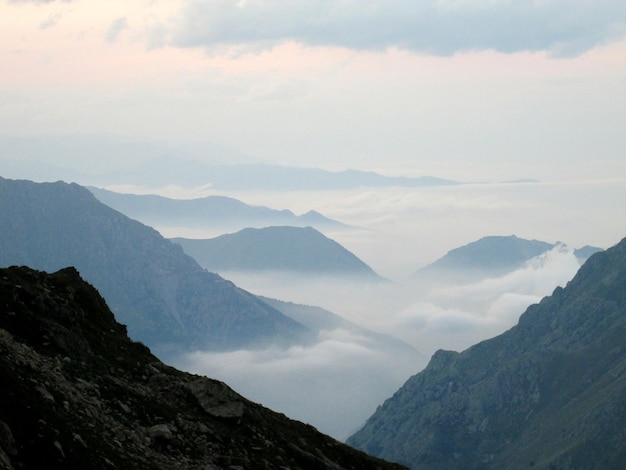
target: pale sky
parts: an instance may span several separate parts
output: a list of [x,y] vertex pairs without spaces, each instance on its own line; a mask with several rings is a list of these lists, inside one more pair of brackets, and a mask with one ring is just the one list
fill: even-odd
[[626,178],[626,2],[613,0],[423,0],[307,0],[121,1],[117,0],[15,1],[0,3],[0,134],[11,136],[98,134],[158,142],[209,142],[239,151],[264,162],[338,170],[352,168],[415,176],[428,175],[463,180],[502,180],[520,178],[547,180]]

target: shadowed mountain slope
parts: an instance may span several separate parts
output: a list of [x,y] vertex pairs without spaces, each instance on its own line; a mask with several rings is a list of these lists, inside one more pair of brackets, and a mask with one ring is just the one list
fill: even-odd
[[144,342],[160,354],[187,348],[230,349],[274,342],[293,344],[310,337],[309,330],[228,281],[203,269],[178,246],[165,239],[156,231],[123,215],[98,201],[89,191],[79,185],[62,183],[38,183],[0,179],[0,266],[25,265],[48,271],[54,271],[69,265],[76,266],[85,278],[99,289],[121,322],[128,326],[131,337]]
[[500,469],[505,468],[576,469],[611,469],[626,468],[626,353],[626,238],[616,246],[591,256],[565,288],[557,288],[552,295],[527,309],[516,326],[501,335],[478,344],[461,353],[442,351],[435,353],[425,370],[414,376],[376,411],[363,428],[347,440],[350,444],[378,456],[407,464],[414,469]]
[[82,280],[75,268],[67,268],[50,275],[24,267],[0,270],[0,469],[64,469],[256,469],[397,469],[401,467],[368,456],[317,432],[314,428],[250,402],[221,382],[181,372],[162,363],[144,346],[129,339],[125,327],[116,322],[104,300],[93,287]]
[[179,238],[171,239],[183,247],[186,253],[192,256],[203,266],[213,271],[292,271],[304,274],[360,276],[370,278],[378,278],[377,274],[366,264],[335,241],[330,239],[311,227],[302,228],[296,227],[281,226],[259,229],[247,228],[236,233],[223,235],[212,239],[198,240]]

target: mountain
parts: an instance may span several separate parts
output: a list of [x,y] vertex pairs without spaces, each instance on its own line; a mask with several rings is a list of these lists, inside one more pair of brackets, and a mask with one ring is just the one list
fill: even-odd
[[[491,277],[497,277],[520,268],[531,259],[554,248],[556,244],[535,240],[528,240],[512,236],[487,236],[463,246],[453,249],[441,258],[415,272],[412,277],[430,281],[434,279],[461,282]],[[601,248],[587,246],[573,252],[579,259],[581,263],[592,254],[601,250]]]
[[365,426],[348,440],[349,444],[378,456],[403,463],[414,469],[487,469],[518,468],[561,469],[626,469],[626,446],[622,437],[626,432],[626,278],[626,238],[616,246],[591,256],[565,288],[557,287],[552,295],[529,307],[513,328],[497,337],[482,342],[460,353],[440,350],[436,352],[425,369],[411,378],[369,418]]
[[162,363],[144,345],[129,340],[125,327],[115,321],[103,298],[70,267],[50,275],[24,267],[0,269],[0,382],[0,467],[4,469],[98,469],[121,468],[144,469],[257,469],[280,468],[303,469],[399,469],[403,467],[368,456],[316,431],[313,427],[293,420],[247,400],[219,381],[179,371]]
[[274,226],[261,229],[247,228],[233,234],[226,234],[210,239],[199,240],[176,238],[171,240],[181,245],[185,252],[192,256],[203,266],[212,271],[292,271],[300,274],[358,276],[371,279],[382,279],[366,264],[339,244],[311,227]]
[[160,354],[191,348],[224,350],[272,343],[291,344],[303,342],[312,335],[309,330],[228,281],[203,269],[178,246],[163,238],[155,230],[129,218],[100,202],[86,189],[76,184],[17,181],[0,179],[0,266],[25,265],[48,271],[54,271],[67,266],[75,266],[88,281],[97,286],[121,322],[126,324],[133,339],[143,341]]
[[136,167],[101,175],[99,179],[100,185],[123,184],[136,184],[148,187],[162,186],[168,184],[176,184],[189,187],[209,184],[212,188],[220,190],[267,190],[274,191],[297,190],[329,190],[352,189],[362,187],[422,187],[460,184],[455,181],[433,177],[397,177],[387,176],[372,172],[351,169],[337,172],[316,168],[291,167],[256,163],[239,163],[235,164],[205,163],[195,160],[185,160],[164,157],[147,161]]
[[213,165],[208,170],[209,181],[213,188],[227,190],[327,190],[350,189],[362,187],[421,187],[459,184],[458,182],[434,177],[390,177],[373,172],[356,170],[352,169],[336,172],[315,168],[303,168],[261,164],[236,164],[234,165]]
[[[433,177],[391,177],[372,172],[353,170],[336,172],[315,168],[306,168],[261,164],[253,156],[210,142],[197,142],[184,144],[161,141],[150,141],[125,137],[97,134],[58,136],[45,135],[21,137],[0,134],[0,146],[3,150],[0,161],[6,168],[5,177],[43,181],[61,179],[79,182],[83,185],[102,186],[122,184],[130,184],[145,187],[160,187],[171,185],[194,187],[207,185],[220,190],[269,190],[273,191],[296,190],[347,189],[362,187],[417,187],[460,184],[455,181]],[[51,156],[55,157],[56,165],[48,165]]]
[[251,206],[233,198],[221,196],[210,196],[194,199],[173,199],[155,195],[144,195],[122,194],[90,186],[90,191],[103,203],[144,224],[157,227],[166,226],[199,228],[208,227],[214,230],[237,230],[247,227],[264,227],[274,225],[313,226],[323,229],[343,229],[349,226],[328,218],[313,210],[301,215],[296,215],[288,210],[277,210],[259,206]]

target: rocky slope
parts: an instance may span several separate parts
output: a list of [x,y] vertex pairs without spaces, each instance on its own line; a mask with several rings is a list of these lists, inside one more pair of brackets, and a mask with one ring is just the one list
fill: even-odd
[[0,266],[25,265],[52,272],[67,266],[75,266],[87,280],[98,288],[109,304],[120,322],[127,325],[132,338],[143,341],[162,357],[184,348],[196,348],[222,350],[272,343],[297,344],[312,336],[309,330],[223,278],[202,268],[178,246],[165,239],[155,230],[129,218],[101,203],[87,189],[75,184],[19,181],[0,179]]
[[478,344],[461,353],[438,350],[424,371],[414,376],[376,411],[363,428],[348,440],[350,444],[381,457],[401,462],[415,469],[516,469],[520,468],[563,469],[626,469],[626,368],[626,238],[612,249],[591,256],[565,288],[557,288],[552,295],[527,309],[515,327],[501,335]]
[[335,241],[328,238],[318,231],[311,227],[272,226],[260,229],[248,228],[233,234],[222,235],[212,239],[198,240],[176,238],[172,240],[180,244],[187,253],[192,256],[203,266],[210,270],[219,272],[230,271],[290,271],[305,275],[324,275],[357,276],[372,280],[381,278],[366,264],[356,256]]
[[70,267],[50,275],[23,267],[0,269],[0,443],[0,467],[4,469],[105,469],[116,468],[139,469],[269,469],[280,468],[303,469],[389,469],[401,467],[368,456],[319,433],[313,428],[250,402],[220,382],[178,371],[158,361],[146,347],[129,339],[125,327],[116,322],[102,297]]

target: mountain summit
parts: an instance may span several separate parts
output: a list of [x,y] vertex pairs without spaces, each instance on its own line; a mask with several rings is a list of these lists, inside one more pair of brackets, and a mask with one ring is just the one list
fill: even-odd
[[478,344],[460,353],[441,350],[435,353],[426,369],[411,378],[375,412],[362,429],[347,440],[350,444],[375,455],[403,463],[414,469],[491,469],[514,468],[567,469],[611,469],[626,468],[626,361],[626,238],[616,246],[591,256],[565,288],[558,287],[552,295],[527,309],[516,326],[501,335]]
[[318,231],[311,227],[274,226],[261,229],[247,228],[236,233],[223,235],[212,239],[200,240],[177,238],[172,240],[181,245],[186,252],[193,257],[203,266],[212,271],[292,271],[300,274],[358,276],[372,279],[380,278],[371,268],[356,256],[335,241],[328,238]]

